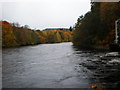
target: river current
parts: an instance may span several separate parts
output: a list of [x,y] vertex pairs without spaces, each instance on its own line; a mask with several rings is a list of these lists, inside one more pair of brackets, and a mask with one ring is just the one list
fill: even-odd
[[67,42],[69,43],[46,44],[42,44],[33,46],[27,46],[11,48],[4,48],[2,54],[2,58],[3,58],[2,62],[3,64],[2,68],[3,72],[2,71],[3,76],[2,81],[3,88],[91,88],[91,85],[96,85],[96,87],[105,88],[114,88],[119,87],[120,83],[120,60],[119,53],[117,52],[100,51],[90,50],[83,50],[73,46],[71,42]]

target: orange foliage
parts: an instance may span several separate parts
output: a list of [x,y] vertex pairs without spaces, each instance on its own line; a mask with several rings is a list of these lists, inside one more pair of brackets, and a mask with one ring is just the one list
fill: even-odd
[[17,45],[17,44],[15,40],[16,38],[13,34],[13,29],[11,24],[6,21],[2,21],[2,34],[3,42],[3,46],[12,46]]
[[46,40],[43,36],[39,36],[41,43],[45,43],[46,41]]
[[90,85],[91,88],[97,88],[97,85],[95,83],[94,85]]
[[24,45],[31,45],[43,43],[53,43],[64,42],[72,40],[70,39],[71,37],[71,32],[62,30],[54,30],[42,31],[38,30],[36,31],[26,28],[22,27],[18,27],[13,25],[6,21],[0,21],[1,24],[2,22],[2,35],[3,43],[3,47],[7,47]]

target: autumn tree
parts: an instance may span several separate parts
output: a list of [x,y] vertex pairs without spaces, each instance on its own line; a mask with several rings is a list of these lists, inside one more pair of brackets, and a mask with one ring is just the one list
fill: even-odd
[[[120,12],[119,14],[120,8],[119,10],[120,6],[120,2],[112,3],[114,2],[94,2],[92,3],[91,4],[91,11],[87,12],[83,17],[79,17],[76,24],[75,25],[75,30],[73,32],[73,41],[74,45],[79,45],[85,47],[94,47],[96,45],[103,45],[102,42],[107,45],[108,44],[112,42],[113,42],[113,37],[114,37],[113,33],[115,26],[115,20],[119,18],[120,18]],[[102,43],[99,43],[100,42]]]
[[11,24],[6,21],[2,21],[2,39],[3,47],[8,47],[17,46],[18,45],[16,41],[16,38],[13,33],[13,29]]
[[27,25],[20,27],[21,26],[16,23],[12,24],[11,24],[6,21],[2,21],[0,22],[2,25],[2,33],[3,43],[3,47],[21,46],[26,45],[32,45],[44,43],[55,43],[67,41],[70,41],[71,34],[70,33],[72,32],[68,31],[54,30],[43,31],[37,30],[33,30],[28,27],[28,25]]

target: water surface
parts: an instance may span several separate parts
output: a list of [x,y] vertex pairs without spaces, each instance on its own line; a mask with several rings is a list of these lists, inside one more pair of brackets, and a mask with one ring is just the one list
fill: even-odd
[[110,56],[106,56],[104,55],[110,52],[102,52],[91,50],[85,50],[77,49],[79,48],[73,46],[72,43],[58,43],[56,44],[44,44],[32,46],[28,46],[13,48],[9,48],[3,49],[3,88],[90,88],[90,86],[96,84],[98,88],[99,87],[107,88],[110,87],[118,87],[120,82],[119,74],[120,64],[120,58],[117,56],[114,57]]

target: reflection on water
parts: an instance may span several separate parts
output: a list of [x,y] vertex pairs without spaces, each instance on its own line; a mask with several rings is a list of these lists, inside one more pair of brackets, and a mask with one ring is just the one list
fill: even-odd
[[120,77],[119,79],[120,73],[120,61],[119,54],[115,52],[111,53],[109,52],[101,52],[93,50],[82,50],[77,47],[75,47],[70,43],[59,43],[57,44],[44,44],[33,46],[28,46],[16,48],[11,48],[3,49],[3,87],[6,88],[89,88],[93,87],[93,88],[97,87],[100,88],[111,88],[118,87],[120,84]]

